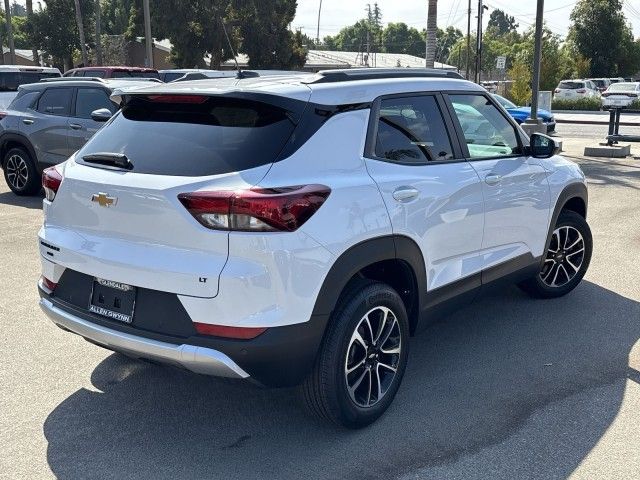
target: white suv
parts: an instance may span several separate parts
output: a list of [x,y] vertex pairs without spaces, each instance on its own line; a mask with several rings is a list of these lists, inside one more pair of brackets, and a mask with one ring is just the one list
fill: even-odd
[[301,385],[306,399],[315,413],[352,429],[369,424],[386,411],[398,389],[407,363],[409,338],[446,306],[459,307],[479,290],[503,280],[517,282],[535,297],[557,297],[570,292],[581,280],[591,260],[592,239],[586,219],[587,193],[584,176],[577,165],[558,156],[554,140],[541,134],[528,137],[484,89],[451,73],[405,70],[332,71],[301,77],[189,82],[155,86],[114,96],[123,108],[71,159],[43,173],[45,222],[38,236],[43,270],[39,286],[41,307],[55,324],[98,345],[134,357],[176,365],[198,373],[253,380],[267,386]]

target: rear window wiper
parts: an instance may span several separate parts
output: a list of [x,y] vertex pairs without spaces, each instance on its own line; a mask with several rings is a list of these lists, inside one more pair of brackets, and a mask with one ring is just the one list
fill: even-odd
[[134,166],[125,154],[119,153],[100,152],[100,153],[89,154],[82,157],[84,162],[116,167],[131,170]]

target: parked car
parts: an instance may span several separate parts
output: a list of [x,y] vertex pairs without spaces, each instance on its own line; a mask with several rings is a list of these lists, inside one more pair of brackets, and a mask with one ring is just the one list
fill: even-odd
[[640,97],[640,82],[622,82],[611,85],[602,95],[602,103],[605,108],[618,107],[628,107]]
[[600,98],[600,93],[594,83],[589,80],[562,80],[554,92],[554,99],[559,100],[577,100],[587,98]]
[[[519,107],[504,97],[494,94],[493,96],[497,101],[515,120],[519,124],[523,123],[531,114],[531,107]],[[538,117],[543,121],[547,128],[547,132],[551,132],[555,131],[556,125],[555,119],[552,113],[543,109],[538,109]]]
[[611,85],[611,83],[610,79],[606,78],[592,78],[588,80],[594,83],[598,91],[602,93],[603,92]]
[[[102,126],[102,122],[118,109],[117,105],[111,101],[109,97],[113,88],[122,87],[133,88],[137,85],[149,85],[146,81],[136,82],[132,81],[89,79],[62,78],[55,80],[20,86],[16,97],[5,111],[0,111],[0,163],[8,186],[16,195],[30,195],[41,191],[40,173],[47,167],[63,162],[76,151]],[[101,109],[105,109],[96,121],[92,113]]]
[[44,78],[53,78],[60,77],[61,73],[57,68],[45,67],[35,67],[16,65],[0,65],[0,110],[6,108],[13,100],[16,96],[20,85],[38,82]]
[[620,77],[614,77],[616,78],[611,78],[609,79],[611,83],[611,84],[616,83],[628,81],[630,80]]
[[152,78],[159,79],[158,71],[155,69],[139,67],[117,66],[99,66],[94,67],[84,67],[72,69],[64,73],[64,77],[88,77],[109,79],[114,78]]
[[[83,148],[65,162],[44,171],[44,224],[38,235],[43,274],[39,282],[40,307],[55,324],[100,346],[135,357],[178,366],[201,374],[246,379],[268,386],[301,385],[307,403],[319,416],[350,428],[366,426],[382,415],[394,399],[407,365],[410,336],[432,319],[437,308],[459,308],[480,289],[500,281],[514,281],[535,297],[552,298],[570,293],[584,277],[592,253],[592,237],[586,220],[588,188],[579,166],[556,155],[559,146],[547,135],[527,135],[482,87],[444,71],[409,69],[357,69],[324,72],[314,76],[244,79],[223,87],[216,80],[151,86],[113,96],[123,107]],[[483,119],[465,126],[458,111]]]

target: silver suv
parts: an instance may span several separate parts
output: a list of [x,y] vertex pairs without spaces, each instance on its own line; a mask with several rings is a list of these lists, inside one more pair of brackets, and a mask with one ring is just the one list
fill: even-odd
[[0,111],[0,164],[4,172],[4,178],[11,190],[18,195],[32,195],[41,191],[40,173],[43,169],[62,162],[85,144],[108,118],[118,110],[118,106],[109,99],[112,89],[124,86],[149,85],[145,82],[129,81],[107,81],[99,79],[55,79],[55,80],[20,86],[16,97],[5,111]]

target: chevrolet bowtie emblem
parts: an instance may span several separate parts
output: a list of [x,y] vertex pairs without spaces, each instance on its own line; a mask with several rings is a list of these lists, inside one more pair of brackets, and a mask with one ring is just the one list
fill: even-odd
[[117,202],[117,197],[110,197],[108,194],[100,192],[100,193],[92,195],[91,201],[97,203],[103,207],[115,206]]

